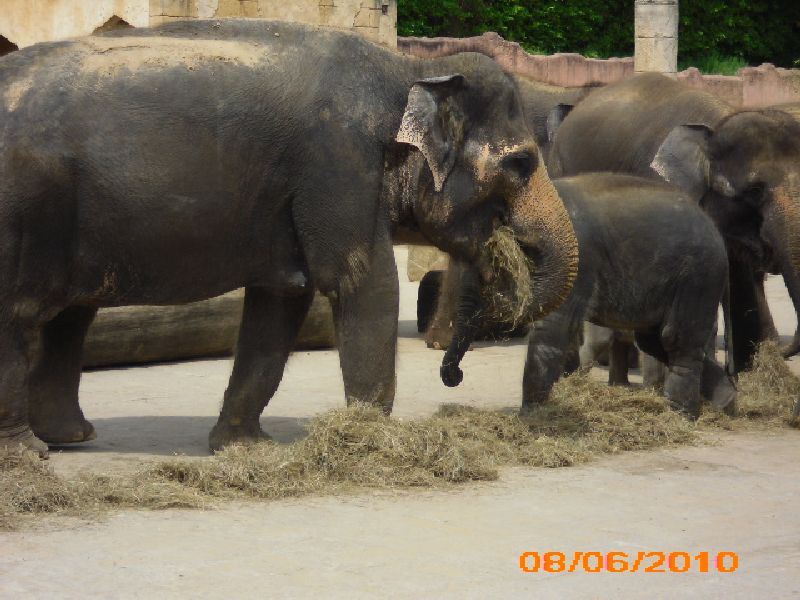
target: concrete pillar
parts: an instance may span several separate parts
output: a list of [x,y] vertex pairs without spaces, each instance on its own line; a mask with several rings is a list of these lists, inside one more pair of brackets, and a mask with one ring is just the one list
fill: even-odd
[[678,0],[635,0],[635,72],[658,72],[673,76],[677,73],[678,31],[679,19],[679,11]]

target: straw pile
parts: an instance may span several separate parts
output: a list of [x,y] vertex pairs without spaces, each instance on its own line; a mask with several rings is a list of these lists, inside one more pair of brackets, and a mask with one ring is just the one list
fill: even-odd
[[500,467],[518,465],[561,467],[584,463],[597,455],[698,442],[697,430],[785,427],[795,401],[800,395],[800,380],[790,373],[774,344],[760,349],[752,372],[740,378],[740,417],[706,415],[695,426],[668,409],[663,398],[642,388],[609,387],[590,378],[585,370],[562,380],[554,388],[551,401],[523,419],[513,411],[488,411],[446,404],[432,417],[410,420],[391,419],[372,407],[355,406],[321,415],[312,421],[306,438],[287,445],[266,442],[248,447],[232,447],[204,460],[175,459],[156,464],[131,475],[100,476],[87,474],[71,481],[55,475],[47,463],[28,453],[17,451],[0,453],[0,528],[12,529],[25,522],[25,516],[58,513],[87,516],[115,508],[203,508],[224,499],[274,499],[316,494],[347,493],[360,490],[436,487],[497,479]]

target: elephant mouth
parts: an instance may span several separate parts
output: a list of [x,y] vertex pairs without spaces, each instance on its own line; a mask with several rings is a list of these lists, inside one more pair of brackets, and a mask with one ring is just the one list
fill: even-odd
[[535,266],[529,255],[524,249],[510,227],[502,226],[495,228],[489,239],[485,242],[483,255],[478,267],[484,286],[483,292],[487,316],[494,321],[510,324],[514,327],[529,321],[533,312],[534,299],[533,294],[533,276]]

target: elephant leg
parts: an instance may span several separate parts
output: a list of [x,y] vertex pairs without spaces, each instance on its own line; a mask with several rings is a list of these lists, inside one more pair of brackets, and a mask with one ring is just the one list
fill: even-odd
[[419,333],[425,333],[428,329],[436,312],[437,307],[442,286],[442,280],[444,271],[428,271],[420,281],[418,289],[417,310],[417,329]]
[[528,349],[524,371],[521,414],[531,413],[535,408],[548,400],[553,386],[564,372],[570,345],[576,343],[582,323],[582,310],[572,301],[568,301],[562,308],[550,314],[543,319],[534,323],[530,330]]
[[640,358],[640,363],[644,386],[658,390],[663,390],[664,383],[666,375],[666,368],[663,362],[646,353],[642,352]]
[[453,333],[453,325],[455,321],[459,298],[460,267],[457,262],[450,260],[446,271],[442,277],[436,309],[425,336],[426,345],[430,348],[444,350],[448,349]]
[[702,349],[698,348],[693,351],[682,350],[668,352],[668,369],[665,380],[664,391],[671,408],[695,421],[700,415],[700,391],[704,360]]
[[766,275],[764,272],[756,275],[756,300],[758,309],[758,313],[760,321],[760,340],[778,340],[779,336],[767,301],[764,287]]
[[751,267],[731,254],[729,255],[730,267],[729,273],[730,281],[730,291],[729,312],[731,320],[732,342],[733,364],[736,373],[749,369],[752,365],[752,361],[757,344],[762,340],[761,335],[762,319],[760,314],[756,279]]
[[295,343],[314,296],[313,288],[302,296],[286,297],[271,293],[261,288],[247,287],[245,293],[243,315],[237,343],[233,368],[219,418],[209,437],[210,448],[215,451],[234,443],[248,443],[267,437],[260,428],[259,419],[262,412],[277,389],[282,377],[288,357]]
[[54,444],[83,442],[96,438],[94,427],[85,419],[79,404],[78,392],[81,373],[82,350],[86,333],[96,313],[96,309],[87,307],[70,307],[58,314],[55,318],[44,325],[40,337],[40,346],[33,362],[28,382],[30,424],[33,431],[41,440]]
[[[48,446],[33,434],[29,424],[29,413],[27,381],[28,377],[30,344],[37,330],[31,323],[24,323],[17,317],[5,318],[0,323],[0,389],[0,448],[16,448],[20,446],[36,452],[43,458],[47,457]],[[14,309],[0,310],[0,314],[10,314]]]
[[622,339],[619,332],[614,331],[611,338],[611,342],[609,352],[609,373],[608,384],[625,386],[630,385],[628,377],[628,361],[630,353],[630,343]]
[[664,348],[661,338],[658,334],[651,332],[640,332],[635,332],[635,341],[642,354],[640,361],[644,384],[644,386],[660,390],[663,389],[664,383],[666,376],[666,365],[668,358],[667,352]]
[[737,391],[733,379],[716,360],[716,347],[717,325],[716,320],[711,335],[706,345],[701,386],[701,396],[709,401],[712,410],[723,412],[734,417],[737,413]]
[[358,286],[353,289],[340,290],[332,303],[337,341],[347,403],[364,402],[380,407],[387,415],[391,412],[394,400],[396,379],[395,368],[399,306],[399,287],[392,246],[388,239],[381,239],[375,245],[369,268]]
[[703,362],[703,367],[701,385],[701,395],[709,401],[712,409],[733,416],[737,415],[737,390],[731,378],[715,360],[707,354]]
[[586,321],[583,325],[583,339],[580,346],[580,363],[583,368],[590,367],[596,365],[607,366],[609,358],[608,354],[612,332],[610,329]]

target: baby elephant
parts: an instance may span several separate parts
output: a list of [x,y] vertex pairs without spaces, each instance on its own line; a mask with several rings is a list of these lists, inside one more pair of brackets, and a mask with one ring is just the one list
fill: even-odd
[[[733,383],[713,356],[717,310],[728,285],[727,259],[723,240],[710,219],[679,190],[661,183],[625,175],[596,173],[561,179],[554,182],[570,214],[579,244],[579,268],[573,291],[563,306],[531,327],[523,384],[522,413],[547,400],[553,386],[564,371],[569,352],[574,348],[584,320],[607,327],[633,330],[638,347],[667,366],[664,391],[672,407],[693,419],[699,416],[701,394],[709,398],[716,409],[734,410],[736,393]],[[458,365],[470,343],[480,319],[480,302],[475,299],[480,280],[472,270],[464,269],[460,284],[461,292],[453,339],[442,363],[441,376],[447,386],[459,385],[462,375]]]

